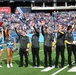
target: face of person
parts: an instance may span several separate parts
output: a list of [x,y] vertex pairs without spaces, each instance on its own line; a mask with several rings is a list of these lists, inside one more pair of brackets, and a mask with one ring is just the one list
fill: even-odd
[[42,25],[45,25],[46,21],[43,20],[42,23]]
[[22,35],[25,36],[26,34],[26,32],[24,31],[22,31]]
[[46,33],[50,34],[48,33],[50,33],[50,29],[48,27],[46,30]]
[[70,31],[71,32],[74,30],[71,28]]
[[58,28],[58,30],[62,30],[62,25],[59,25]]

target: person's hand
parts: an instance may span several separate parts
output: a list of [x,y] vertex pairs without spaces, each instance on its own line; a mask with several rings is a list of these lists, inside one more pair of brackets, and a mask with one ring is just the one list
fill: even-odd
[[25,50],[28,51],[28,49]]
[[76,41],[73,41],[72,43],[71,41],[72,45],[76,45]]
[[45,22],[43,20],[42,23],[43,27],[45,24]]
[[75,43],[71,42],[72,45],[76,45]]
[[71,44],[74,45],[73,41]]
[[35,26],[34,22],[33,24],[32,22],[32,27]]
[[19,26],[20,25],[16,24],[14,26],[15,28]]

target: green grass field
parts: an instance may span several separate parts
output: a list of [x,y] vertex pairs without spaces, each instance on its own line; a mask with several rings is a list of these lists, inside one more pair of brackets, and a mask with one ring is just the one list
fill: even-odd
[[[62,68],[54,68],[51,70],[47,72],[42,72],[40,71],[46,68],[33,68],[32,65],[32,57],[31,50],[29,50],[29,57],[28,55],[29,61],[29,66],[26,68],[25,66],[21,67],[17,67],[19,66],[19,56],[18,51],[14,52],[13,57],[13,66],[15,67],[11,68],[7,68],[6,65],[6,51],[5,49],[3,53],[3,57],[2,66],[4,67],[0,68],[0,75],[51,75],[56,72],[60,70]],[[40,55],[39,53],[40,57],[40,65],[43,66],[44,66],[44,54],[43,45],[41,42],[40,47]],[[66,67],[68,68],[66,68],[57,74],[58,75],[76,75],[76,73],[74,72],[70,73],[72,72],[66,72],[71,68]],[[53,64],[54,66],[55,58],[55,50],[53,50],[52,53],[52,58]],[[68,61],[67,58],[67,51],[65,48],[65,66],[66,66],[68,62],[66,61]],[[74,61],[73,54],[72,56],[72,61]],[[60,64],[60,59],[62,58],[59,58],[59,66]],[[76,65],[73,64],[73,67],[76,66]]]

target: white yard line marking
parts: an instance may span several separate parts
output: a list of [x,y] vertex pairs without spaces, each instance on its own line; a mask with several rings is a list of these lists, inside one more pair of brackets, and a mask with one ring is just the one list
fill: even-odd
[[37,67],[29,67],[32,68],[44,68],[44,66],[38,66],[40,67],[35,66]]
[[76,72],[76,67],[74,67],[69,70],[67,71],[70,72]]
[[48,67],[40,71],[42,72],[46,72],[51,70],[55,67],[54,66],[52,67]]
[[[64,67],[52,74],[52,75],[56,75],[57,74],[68,67],[70,65],[68,65]],[[75,61],[72,62],[72,63],[73,64]]]

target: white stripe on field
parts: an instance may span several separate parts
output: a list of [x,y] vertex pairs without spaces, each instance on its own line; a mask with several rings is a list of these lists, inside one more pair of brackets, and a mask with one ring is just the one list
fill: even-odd
[[70,72],[76,72],[76,67],[74,67],[69,70],[67,71]]
[[40,66],[38,67],[31,67],[34,68],[44,68],[44,66]]
[[54,66],[52,67],[48,67],[40,71],[42,72],[46,72],[51,70],[55,67]]
[[[52,74],[52,75],[56,75],[57,74],[68,67],[70,65],[68,65],[64,67]],[[72,63],[73,64],[75,61],[72,62]]]

